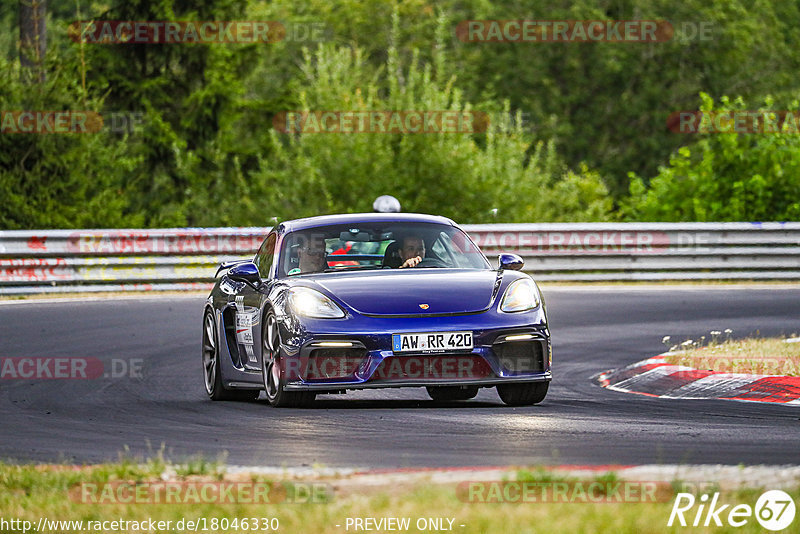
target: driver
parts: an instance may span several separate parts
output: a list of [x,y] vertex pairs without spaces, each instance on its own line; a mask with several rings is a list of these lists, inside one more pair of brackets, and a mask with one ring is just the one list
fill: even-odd
[[400,257],[403,262],[399,268],[416,267],[425,257],[426,251],[424,242],[422,238],[415,236],[408,236],[403,239],[401,247],[398,252]]

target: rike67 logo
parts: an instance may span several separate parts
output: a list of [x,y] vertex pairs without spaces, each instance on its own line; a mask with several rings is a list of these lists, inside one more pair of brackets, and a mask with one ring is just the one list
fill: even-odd
[[740,527],[746,525],[754,517],[763,528],[772,531],[784,530],[791,525],[795,517],[796,510],[794,502],[790,495],[780,490],[770,490],[762,494],[756,502],[754,508],[747,504],[732,505],[719,503],[720,493],[714,493],[710,498],[708,494],[702,494],[698,499],[692,493],[678,493],[667,524],[670,528],[676,522],[682,526],[723,526],[724,522],[733,527]]

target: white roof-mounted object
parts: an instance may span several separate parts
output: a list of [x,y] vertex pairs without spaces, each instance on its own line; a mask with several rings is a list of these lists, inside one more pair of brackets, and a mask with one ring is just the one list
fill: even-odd
[[400,202],[394,197],[390,195],[383,195],[376,198],[373,204],[373,211],[381,213],[399,213],[401,210]]

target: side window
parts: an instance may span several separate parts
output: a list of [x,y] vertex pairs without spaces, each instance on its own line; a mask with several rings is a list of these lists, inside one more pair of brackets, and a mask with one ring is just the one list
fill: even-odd
[[257,253],[255,258],[255,262],[258,268],[260,276],[263,278],[267,278],[274,258],[274,251],[276,240],[276,235],[274,232],[269,234]]
[[449,267],[455,267],[454,263],[450,250],[452,250],[452,244],[449,236],[445,232],[440,232],[438,239],[436,240],[431,248],[433,255],[444,263]]

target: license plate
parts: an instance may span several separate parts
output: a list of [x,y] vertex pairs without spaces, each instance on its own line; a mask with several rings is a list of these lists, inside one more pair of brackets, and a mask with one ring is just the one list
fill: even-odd
[[472,332],[433,332],[431,333],[423,333],[393,334],[392,339],[393,350],[395,353],[404,352],[444,352],[452,350],[469,350],[473,348],[473,343]]

